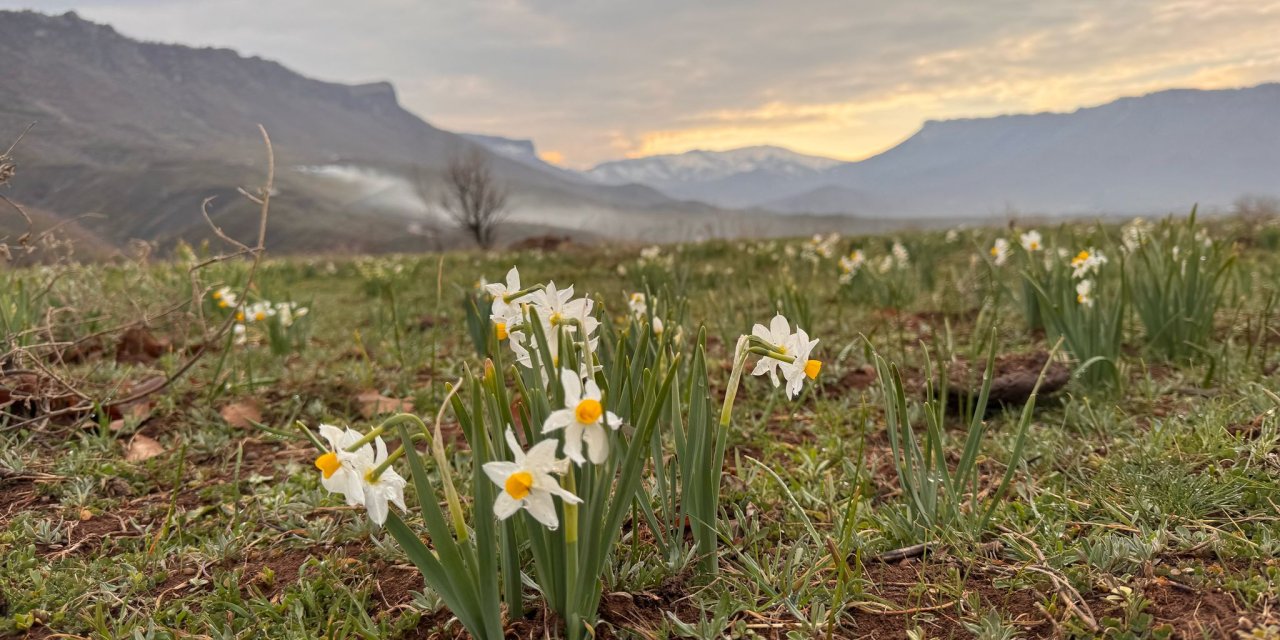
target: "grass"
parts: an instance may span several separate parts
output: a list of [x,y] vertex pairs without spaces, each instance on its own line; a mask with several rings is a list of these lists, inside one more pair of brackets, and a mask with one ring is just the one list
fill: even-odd
[[[497,280],[514,264],[528,283],[553,280],[594,296],[621,324],[630,291],[647,290],[684,320],[665,329],[694,342],[705,324],[712,405],[719,406],[737,336],[781,310],[820,340],[823,375],[793,403],[762,379],[747,377],[738,393],[719,498],[719,574],[700,578],[695,545],[656,544],[650,520],[634,508],[605,567],[598,634],[608,637],[1151,637],[1280,637],[1275,608],[1280,592],[1280,431],[1274,298],[1280,258],[1272,249],[1280,230],[1221,219],[1210,224],[1213,235],[1238,251],[1229,291],[1195,357],[1162,358],[1168,346],[1148,347],[1143,324],[1127,313],[1115,382],[1094,386],[1084,376],[1038,399],[1024,426],[1021,403],[995,404],[974,421],[945,411],[945,399],[922,405],[929,367],[983,368],[991,335],[998,356],[1051,350],[1058,336],[1026,329],[1022,267],[983,262],[997,230],[901,234],[911,265],[881,275],[873,267],[896,238],[844,238],[839,250],[867,249],[865,274],[842,286],[835,258],[805,258],[804,241],[666,246],[663,259],[628,249],[574,247],[557,255],[540,252],[271,260],[261,267],[256,290],[271,299],[308,301],[305,347],[282,355],[265,345],[233,346],[202,361],[182,380],[122,418],[25,420],[34,410],[9,403],[0,441],[0,636],[124,638],[235,637],[452,637],[462,632],[392,539],[320,487],[309,443],[288,435],[295,420],[369,427],[377,410],[408,405],[420,416],[435,416],[449,382],[482,369],[463,303],[480,277]],[[11,272],[1,300],[8,323],[38,321],[33,305],[74,308],[96,328],[66,322],[64,340],[166,308],[190,293],[185,264],[158,263]],[[927,464],[964,472],[963,481],[928,496],[947,507],[946,526],[923,526],[909,495],[938,470],[918,465],[904,488],[895,452],[912,430],[888,434],[877,355],[900,371],[905,417],[928,428]],[[64,370],[102,390],[130,385],[179,367],[194,330],[191,317],[170,314],[152,322],[151,332],[178,347],[150,362],[117,363],[112,344]],[[507,622],[508,633],[524,638],[558,633],[529,581],[524,589],[526,617]],[[1119,229],[1068,226],[1047,235],[1072,254],[1101,237],[1122,238]],[[464,501],[471,495],[472,454],[455,427],[447,455]],[[156,440],[164,452],[139,462],[125,459],[141,436]],[[221,264],[211,281],[242,282],[242,267]],[[227,408],[256,410],[264,430],[236,418]],[[645,496],[656,506],[661,492],[646,475]],[[1099,296],[1096,310],[1119,303]]]

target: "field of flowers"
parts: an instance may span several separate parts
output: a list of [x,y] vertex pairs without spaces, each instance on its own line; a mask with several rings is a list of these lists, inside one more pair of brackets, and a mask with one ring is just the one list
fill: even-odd
[[569,246],[561,251],[208,262],[208,248],[182,248],[173,260],[26,268],[0,273],[0,318],[7,339],[0,386],[0,637],[67,638],[746,638],[1280,637],[1280,352],[1280,224],[1256,218],[1198,220],[1193,216],[1113,225],[1072,224],[638,248]]

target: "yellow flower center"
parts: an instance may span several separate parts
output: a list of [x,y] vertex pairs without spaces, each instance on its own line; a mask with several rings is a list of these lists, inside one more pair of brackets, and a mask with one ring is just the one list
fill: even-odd
[[1029,246],[1030,250],[1034,251],[1038,251],[1040,248],[1040,243],[1037,241],[1030,241]]
[[215,291],[212,295],[212,299],[218,300],[222,299],[223,295],[221,291]]
[[245,316],[243,312],[237,312],[236,316],[236,320],[240,322],[244,322],[245,318]]
[[508,330],[505,322],[497,322],[495,325],[495,332],[496,336],[499,341],[507,340],[509,336]]
[[510,475],[506,480],[504,486],[506,493],[516,500],[522,500],[530,494],[533,483],[533,477],[531,473],[521,470]]
[[560,324],[563,320],[562,314],[558,312],[553,312],[549,318],[549,322],[552,326],[556,326]]
[[993,246],[990,250],[990,255],[994,257],[994,256],[998,256],[999,252],[999,250],[997,247]]
[[328,452],[317,458],[315,462],[315,466],[322,471],[323,477],[327,479],[332,477],[340,468],[340,462],[335,452]]
[[811,359],[805,363],[804,371],[807,377],[812,380],[816,380],[822,368],[822,361]]
[[601,403],[597,400],[588,398],[580,401],[575,409],[575,417],[579,423],[588,424],[593,424],[599,421],[603,413],[603,408]]
[[1072,266],[1077,266],[1082,263],[1088,260],[1090,256],[1089,251],[1081,251],[1072,261]]
[[257,321],[261,321],[265,320],[266,316],[266,313],[262,311],[258,311],[255,315],[255,320]]
[[226,300],[219,300],[218,304],[219,308],[226,308],[230,306]]

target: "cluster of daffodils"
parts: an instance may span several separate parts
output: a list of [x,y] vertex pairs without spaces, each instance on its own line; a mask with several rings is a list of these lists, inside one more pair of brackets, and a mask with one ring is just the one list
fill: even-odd
[[1132,253],[1145,243],[1151,231],[1151,226],[1144,218],[1135,218],[1129,223],[1123,226],[1121,230],[1121,246],[1125,253]]
[[1069,262],[1073,270],[1072,277],[1080,282],[1076,283],[1077,302],[1086,307],[1092,308],[1094,304],[1093,292],[1094,288],[1094,281],[1090,276],[1097,273],[1108,261],[1102,253],[1093,248],[1081,251]]
[[855,249],[849,255],[840,257],[838,264],[840,271],[839,282],[842,284],[849,284],[866,263],[866,257],[864,252],[860,249]]
[[520,365],[532,368],[533,362],[530,352],[541,348],[530,324],[535,316],[547,341],[547,350],[554,358],[558,357],[561,335],[565,336],[576,344],[585,344],[588,353],[596,350],[599,338],[594,336],[600,322],[592,315],[594,302],[586,297],[574,299],[573,286],[559,290],[554,282],[522,288],[518,269],[514,267],[506,274],[505,282],[485,284],[485,290],[492,297],[490,318],[497,340],[508,343]]
[[655,267],[670,268],[674,263],[674,256],[668,253],[664,253],[661,247],[657,245],[654,245],[641,250],[637,262],[637,266],[642,267]]
[[901,242],[895,241],[889,254],[882,257],[877,264],[877,271],[882,274],[886,274],[895,269],[900,270],[904,270],[910,266],[910,255],[907,249]]
[[794,399],[802,389],[805,379],[816,380],[822,368],[822,361],[810,357],[819,340],[811,340],[805,331],[797,326],[793,332],[787,319],[779,313],[773,318],[768,326],[756,324],[749,339],[752,353],[762,356],[751,375],[761,376],[768,375],[776,388],[785,380],[787,397]]
[[214,291],[211,295],[215,305],[221,309],[233,309],[239,307],[239,300],[237,295],[229,286],[223,286]]
[[389,466],[404,453],[403,448],[388,456],[386,445],[381,436],[381,429],[365,435],[348,427],[344,429],[323,423],[318,430],[328,444],[328,450],[315,460],[315,466],[320,470],[322,486],[328,490],[342,495],[349,506],[364,506],[371,520],[380,526],[386,522],[390,503],[405,511],[404,497],[405,479]]
[[[996,238],[988,252],[995,266],[1000,267],[1007,263],[1013,252],[1013,244],[1005,238]],[[1039,251],[1043,248],[1041,234],[1035,230],[1030,230],[1020,235],[1019,240],[1022,249],[1029,255]]]
[[800,257],[804,260],[816,264],[833,257],[836,252],[836,246],[840,240],[840,235],[834,232],[824,236],[817,233],[800,248]]
[[240,345],[247,344],[249,337],[249,327],[255,324],[275,323],[280,328],[286,331],[292,327],[298,319],[306,316],[309,312],[308,308],[291,301],[275,302],[264,300],[243,304],[236,293],[228,287],[224,286],[214,291],[211,296],[216,307],[234,314],[233,332],[236,344]]

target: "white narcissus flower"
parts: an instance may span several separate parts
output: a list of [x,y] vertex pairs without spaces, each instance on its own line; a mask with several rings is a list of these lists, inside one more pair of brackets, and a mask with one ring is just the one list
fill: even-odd
[[[588,298],[573,299],[573,286],[560,290],[551,282],[543,289],[532,293],[527,299],[529,304],[536,310],[546,338],[548,351],[554,358],[558,356],[560,332],[562,327],[572,336],[586,336],[590,341],[590,350],[595,351],[598,345],[598,338],[592,337],[599,325],[599,320],[591,315],[594,303]],[[527,351],[518,360],[525,366],[532,366]],[[539,345],[531,344],[530,349]]]
[[543,434],[564,429],[564,453],[571,460],[580,465],[586,461],[581,451],[585,442],[589,459],[593,464],[601,464],[607,459],[609,451],[608,434],[605,427],[615,430],[623,423],[620,417],[604,410],[601,391],[593,379],[588,378],[584,385],[578,372],[561,369],[561,381],[565,396],[565,408],[552,412],[548,417],[542,429]]
[[891,249],[894,260],[899,268],[905,268],[909,265],[910,256],[906,247],[899,242],[895,241]]
[[[785,350],[792,336],[788,320],[780,314],[775,314],[768,327],[758,323],[753,326],[752,335],[775,347]],[[777,370],[782,361],[767,357],[759,359],[751,375],[758,376],[768,374],[774,386],[779,386],[779,380]]]
[[789,324],[784,316],[776,314],[768,327],[758,324],[753,327],[753,335],[776,349],[782,355],[791,357],[793,362],[787,362],[770,357],[761,357],[751,374],[756,376],[768,374],[775,387],[779,386],[778,372],[781,371],[783,379],[787,381],[787,393],[790,398],[794,398],[802,387],[804,378],[815,379],[819,375],[822,365],[821,361],[808,358],[818,341],[809,339],[808,334],[797,326],[795,333],[791,332]]
[[1022,248],[1028,252],[1035,252],[1042,249],[1042,238],[1040,233],[1035,230],[1031,230],[1020,235],[1020,239]]
[[283,302],[275,304],[275,314],[278,318],[281,326],[287,328],[291,327],[296,319],[306,316],[309,312],[308,308],[299,306],[296,302]]
[[1010,251],[1010,245],[1007,239],[1001,238],[997,238],[990,250],[990,254],[994,260],[995,266],[1002,266],[1007,262]]
[[1093,288],[1093,280],[1086,279],[1077,283],[1076,287],[1078,303],[1090,308],[1094,307],[1094,300],[1092,296]]
[[521,290],[520,276],[517,267],[513,266],[506,275],[505,283],[487,283],[483,285],[486,292],[492,296],[491,312],[493,316],[507,318],[519,315],[520,308],[517,299],[508,300],[507,297],[513,295]]
[[558,496],[564,501],[575,505],[582,502],[579,497],[562,488],[552,474],[561,474],[567,471],[567,461],[556,458],[557,441],[553,439],[544,440],[535,445],[526,453],[522,451],[512,431],[507,429],[506,439],[515,461],[497,461],[485,463],[482,468],[490,480],[503,489],[494,502],[494,512],[497,517],[504,520],[512,515],[522,507],[534,518],[550,530],[557,530],[559,523],[552,495]]
[[1072,259],[1070,264],[1073,268],[1073,278],[1080,279],[1085,277],[1092,273],[1097,272],[1101,266],[1108,262],[1107,258],[1095,249],[1091,248],[1087,250],[1083,250]]
[[632,313],[637,317],[641,317],[647,315],[647,298],[645,293],[641,292],[635,292],[630,295],[628,302],[629,307]]
[[842,284],[846,284],[851,281],[865,263],[866,259],[863,251],[859,249],[853,251],[847,256],[840,258],[839,263],[841,273],[839,280]]
[[322,473],[322,484],[327,490],[344,495],[348,506],[364,505],[374,523],[380,526],[384,524],[389,513],[388,502],[393,503],[402,510],[407,510],[404,500],[404,490],[406,482],[394,469],[386,468],[376,479],[372,477],[374,471],[388,456],[385,441],[378,435],[371,444],[367,444],[352,452],[346,450],[364,437],[361,433],[349,428],[343,429],[330,425],[320,425],[320,433],[329,443],[331,450],[317,458],[315,465]]
[[789,342],[786,346],[786,354],[794,358],[791,363],[782,362],[779,367],[786,382],[786,391],[789,398],[793,399],[801,392],[805,378],[815,380],[819,374],[822,365],[821,361],[809,358],[813,349],[819,341],[810,339],[804,330],[797,326],[796,333],[789,337]]
[[218,308],[235,308],[238,304],[238,297],[231,288],[227,286],[223,286],[216,290],[211,295],[212,299],[216,301]]

